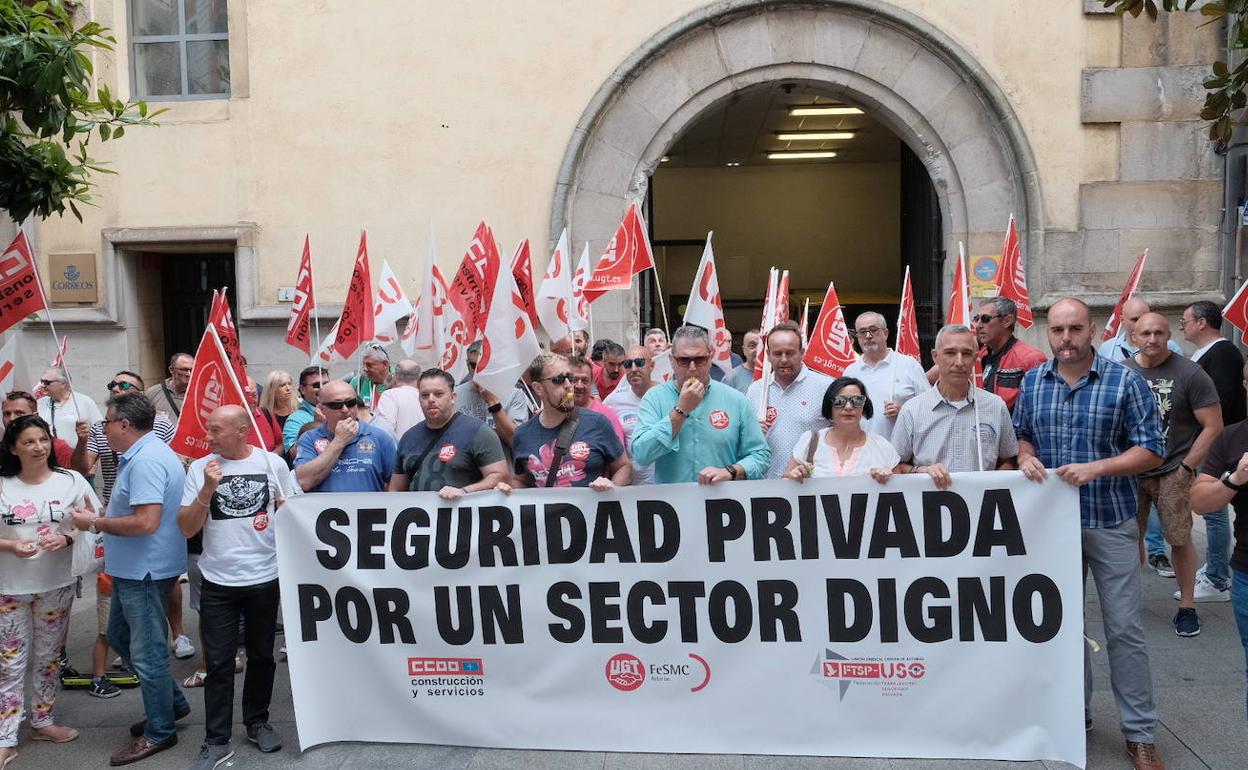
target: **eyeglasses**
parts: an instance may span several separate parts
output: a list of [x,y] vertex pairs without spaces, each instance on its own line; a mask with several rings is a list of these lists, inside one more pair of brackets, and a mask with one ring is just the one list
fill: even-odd
[[548,378],[541,378],[537,381],[548,381],[552,384],[557,385],[562,385],[567,383],[573,379],[573,376],[569,373],[562,373]]
[[1184,318],[1180,318],[1178,322],[1179,329],[1184,329],[1188,323],[1194,323],[1200,319],[1196,318],[1190,319]]
[[321,402],[321,406],[326,409],[336,411],[345,408],[356,408],[360,403],[358,398],[345,399],[345,400]]
[[1002,315],[983,314],[976,316],[972,316],[972,320],[984,325],[988,324],[994,319],[1003,317]]
[[869,327],[869,328],[853,331],[852,334],[857,337],[864,336],[874,336],[881,333],[886,333],[886,329],[882,327]]
[[172,372],[183,374],[190,374],[194,371],[192,367],[175,367],[171,368]]
[[641,358],[637,358],[633,359],[626,359],[621,362],[624,369],[629,369],[635,367],[640,368],[644,368],[647,359]]
[[107,425],[120,422],[127,418],[117,417],[115,418],[106,418],[101,421],[104,425]]
[[123,391],[126,391],[139,388],[138,386],[130,382],[124,381],[118,381],[114,380],[107,383],[106,387],[108,390],[119,389]]
[[57,384],[63,381],[58,379],[52,380],[44,379],[40,379],[40,384],[46,387],[52,384]]
[[310,387],[318,391],[322,386],[324,382],[318,381],[307,383],[300,383],[300,388]]
[[856,409],[864,406],[868,397],[861,395],[853,395],[851,396],[835,396],[832,400],[832,404],[834,408],[842,408],[849,406]]
[[678,365],[684,368],[692,366],[704,366],[710,359],[709,355],[686,357],[680,357],[674,356],[672,360]]

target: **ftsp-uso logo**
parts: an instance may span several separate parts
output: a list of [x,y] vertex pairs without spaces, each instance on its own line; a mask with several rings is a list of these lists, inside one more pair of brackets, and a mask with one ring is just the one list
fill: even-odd
[[826,686],[838,688],[840,701],[844,699],[851,685],[857,685],[876,688],[881,696],[896,697],[903,695],[928,674],[926,664],[922,658],[865,657],[857,658],[847,658],[830,649],[824,649],[816,658],[809,673],[821,679]]

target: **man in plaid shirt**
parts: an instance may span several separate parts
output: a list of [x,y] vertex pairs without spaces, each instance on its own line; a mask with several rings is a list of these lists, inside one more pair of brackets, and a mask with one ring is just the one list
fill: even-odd
[[[1063,480],[1080,490],[1084,576],[1090,568],[1098,589],[1111,667],[1111,683],[1120,714],[1127,751],[1136,770],[1165,770],[1153,744],[1156,719],[1150,668],[1141,619],[1141,589],[1139,583],[1139,530],[1136,518],[1137,474],[1160,466],[1164,453],[1159,410],[1145,380],[1139,374],[1096,354],[1092,346],[1095,330],[1088,307],[1081,300],[1068,298],[1055,303],[1048,311],[1048,336],[1054,358],[1026,373],[1013,418],[1019,441],[1019,469],[1031,480],[1042,481],[1050,468]],[[1091,666],[1085,649],[1085,718],[1090,728]]]

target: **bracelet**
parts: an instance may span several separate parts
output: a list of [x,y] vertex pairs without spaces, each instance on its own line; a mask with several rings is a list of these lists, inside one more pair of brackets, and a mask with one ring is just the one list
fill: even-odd
[[501,402],[499,402],[494,404],[487,407],[487,412],[491,414],[496,414],[502,410],[502,406]]
[[730,464],[724,467],[726,471],[728,471],[732,480],[736,480],[738,475],[735,465]]
[[674,406],[673,409],[677,414],[686,419],[688,419],[690,415],[678,406]]
[[67,533],[62,533],[62,534],[66,541],[66,546],[72,546],[74,542],[74,538]]

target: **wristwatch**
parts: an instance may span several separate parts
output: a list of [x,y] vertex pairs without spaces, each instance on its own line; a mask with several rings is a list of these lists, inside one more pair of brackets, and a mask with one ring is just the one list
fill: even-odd
[[1244,484],[1237,484],[1230,480],[1234,471],[1228,470],[1223,473],[1220,477],[1220,481],[1227,487],[1238,492],[1248,488],[1248,483]]
[[96,525],[99,519],[98,513],[91,521],[88,530],[92,534],[99,534]]
[[502,410],[502,405],[500,401],[494,404],[487,407],[487,412],[491,414],[496,414]]

